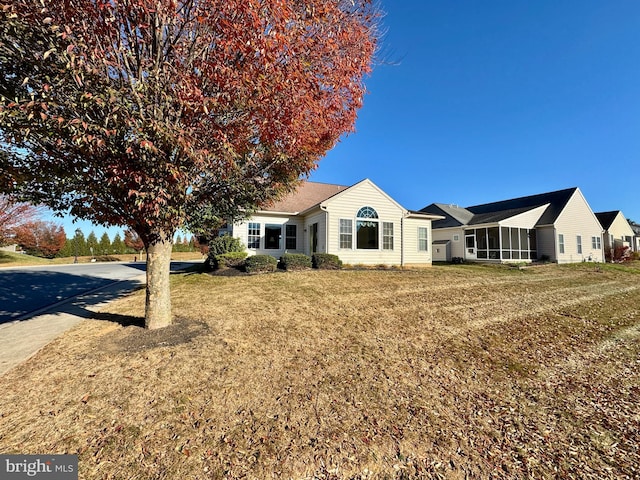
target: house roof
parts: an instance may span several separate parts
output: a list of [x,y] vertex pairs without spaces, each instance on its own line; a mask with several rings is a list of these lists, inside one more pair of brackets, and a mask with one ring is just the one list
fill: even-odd
[[433,221],[433,228],[440,228],[455,227],[468,224],[471,220],[474,214],[464,208],[451,204],[434,203],[420,210],[420,212],[443,216],[444,219]]
[[287,195],[280,200],[262,209],[264,211],[294,213],[301,212],[306,210],[349,188],[348,186],[314,182],[303,181],[294,192]]
[[548,204],[544,212],[538,221],[536,225],[549,225],[555,222],[573,194],[577,191],[577,187],[567,189],[517,198],[463,208],[452,204],[433,203],[420,211],[446,216],[444,220],[433,221],[433,228],[441,228],[456,227],[466,225],[477,225],[498,222]]
[[609,230],[613,222],[617,216],[621,211],[610,211],[608,212],[600,212],[595,214],[604,230]]
[[549,225],[554,223],[570,199],[577,190],[577,187],[567,189],[534,195],[468,207],[467,209],[475,215],[502,212],[512,210],[519,210],[524,211],[547,204],[549,205],[538,221],[536,225]]
[[531,210],[537,207],[525,207],[521,208],[518,208],[493,212],[484,213],[480,214],[475,214],[472,219],[467,225],[479,225],[483,224],[496,223],[507,219],[520,214]]

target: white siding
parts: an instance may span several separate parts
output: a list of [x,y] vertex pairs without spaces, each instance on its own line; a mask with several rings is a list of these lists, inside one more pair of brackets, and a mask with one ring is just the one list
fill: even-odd
[[[372,183],[366,180],[342,192],[322,204],[328,212],[327,231],[327,252],[338,256],[345,264],[401,264],[401,228],[404,211],[400,206]],[[366,206],[372,207],[378,213],[379,229],[378,249],[357,249],[356,217],[359,210]],[[353,223],[353,244],[351,249],[341,249],[339,242],[339,219],[351,219]],[[394,250],[383,250],[383,222],[390,222],[394,224]]]
[[314,223],[318,223],[317,244],[316,253],[334,253],[327,251],[327,213],[323,211],[317,211],[305,217],[304,222],[304,241],[303,239],[304,246],[303,253],[304,253],[310,256],[313,254],[311,244],[311,227]]
[[[599,262],[604,261],[604,245],[602,242],[602,227],[578,188],[554,223],[556,232],[555,238],[556,252],[558,243],[558,235],[563,233],[564,237],[565,250],[564,254],[558,253],[556,259],[558,263],[573,263],[588,260]],[[600,237],[601,249],[592,249],[592,237]],[[579,234],[582,238],[582,254],[577,254],[577,237]]]
[[[459,227],[432,229],[432,241],[443,240],[450,240],[451,257],[455,257],[464,258],[465,243],[464,232],[463,228]],[[454,240],[455,235],[458,235],[458,241]]]
[[[605,248],[613,248],[618,245],[633,247],[633,240],[634,233],[624,215],[620,211],[618,213],[605,235]],[[606,234],[612,235],[614,240],[614,244],[609,246],[609,236]],[[627,242],[629,238],[631,241]]]
[[516,215],[500,222],[499,225],[502,227],[513,227],[520,228],[533,229],[536,224],[548,206],[550,204],[547,204],[540,207],[535,208],[531,210],[518,215]]
[[[304,235],[303,232],[304,225],[301,219],[294,217],[271,215],[267,213],[260,213],[245,221],[234,225],[233,224],[232,235],[240,239],[242,243],[246,246],[248,245],[248,223],[260,223],[260,249],[247,249],[248,255],[261,254],[266,254],[278,258],[286,252],[293,253],[305,253]],[[281,239],[280,244],[281,248],[277,249],[265,249],[265,224],[281,225]],[[297,226],[297,245],[295,250],[286,250],[286,224],[292,224]]]
[[[406,218],[403,223],[404,225],[404,265],[427,265],[432,263],[432,248],[433,234],[431,226],[431,221],[427,221],[422,219]],[[428,251],[420,251],[418,241],[418,228],[428,228]]]

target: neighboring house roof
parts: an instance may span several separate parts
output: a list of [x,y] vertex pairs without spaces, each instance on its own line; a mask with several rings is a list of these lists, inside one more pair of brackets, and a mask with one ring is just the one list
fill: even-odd
[[279,212],[296,213],[304,211],[349,188],[348,186],[338,185],[332,184],[303,181],[296,190],[269,206],[262,209],[264,211]]
[[473,215],[472,219],[467,225],[478,225],[492,223],[496,223],[526,212],[531,210],[537,207],[524,207],[522,208],[518,208],[512,209]]
[[567,189],[512,199],[463,208],[451,204],[433,203],[420,211],[446,216],[444,220],[433,221],[433,228],[441,228],[456,227],[466,225],[476,225],[499,222],[542,206],[548,205],[538,221],[537,226],[554,224],[572,196],[577,191],[577,187]]
[[441,228],[454,227],[466,225],[470,222],[474,215],[466,209],[452,204],[434,203],[420,210],[420,212],[443,216],[444,219],[433,221],[433,228]]
[[467,209],[475,214],[480,214],[493,213],[510,210],[524,209],[523,211],[544,205],[548,203],[549,205],[538,221],[536,225],[550,225],[554,223],[567,204],[570,199],[577,190],[577,187],[567,189],[512,199],[469,207]]
[[617,216],[621,211],[611,211],[609,212],[600,212],[595,214],[604,230],[609,230],[613,222]]
[[640,224],[636,224],[635,222],[629,222],[629,224],[632,229],[636,235],[640,235]]

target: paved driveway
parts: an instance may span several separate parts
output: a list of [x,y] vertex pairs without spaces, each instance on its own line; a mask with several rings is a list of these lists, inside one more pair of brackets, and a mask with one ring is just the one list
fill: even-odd
[[[92,318],[116,321],[122,324],[141,324],[141,318],[96,313],[100,306],[143,286],[145,281],[145,263],[73,265],[0,269],[0,375],[23,362],[59,335],[86,318]],[[179,271],[194,263],[188,262],[173,262],[171,271]]]

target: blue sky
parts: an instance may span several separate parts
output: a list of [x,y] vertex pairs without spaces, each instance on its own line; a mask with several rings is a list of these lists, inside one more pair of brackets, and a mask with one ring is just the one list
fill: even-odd
[[[343,139],[322,161],[310,180],[349,185],[368,177],[407,209],[419,209],[435,201],[467,206],[578,186],[594,211],[622,210],[626,217],[640,221],[640,2],[636,0],[458,0],[383,0],[385,34],[378,64],[367,82],[368,91],[356,125],[356,132]],[[79,225],[86,235],[91,228],[81,224],[71,225],[69,218],[63,222],[68,235]],[[96,226],[97,235],[104,230]]]

